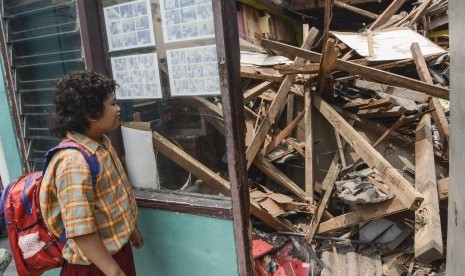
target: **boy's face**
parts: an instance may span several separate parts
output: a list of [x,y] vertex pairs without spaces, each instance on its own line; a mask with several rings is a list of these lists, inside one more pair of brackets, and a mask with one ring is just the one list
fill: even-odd
[[104,101],[104,108],[102,116],[98,119],[91,123],[96,129],[102,134],[109,132],[115,129],[119,126],[120,122],[120,108],[117,103],[115,93],[113,92],[108,94],[107,98]]

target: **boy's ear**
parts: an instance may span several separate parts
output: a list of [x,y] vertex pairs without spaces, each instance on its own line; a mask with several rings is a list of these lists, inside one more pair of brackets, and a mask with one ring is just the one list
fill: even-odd
[[92,117],[88,115],[87,114],[86,119],[87,119],[89,123],[93,123],[97,121],[97,119]]

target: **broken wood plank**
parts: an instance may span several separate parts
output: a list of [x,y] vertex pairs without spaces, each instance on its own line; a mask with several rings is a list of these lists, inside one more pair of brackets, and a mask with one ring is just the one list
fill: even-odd
[[369,55],[370,57],[374,57],[375,53],[374,54],[373,39],[373,34],[371,30],[369,28],[366,32],[367,38],[368,49]]
[[334,5],[337,7],[345,9],[352,12],[366,17],[371,19],[375,20],[380,16],[378,15],[373,13],[359,8],[337,0],[334,0]]
[[423,262],[429,262],[441,258],[443,254],[443,246],[441,226],[441,222],[439,214],[439,205],[435,165],[434,161],[433,146],[431,123],[431,118],[429,114],[425,114],[417,126],[416,131],[415,156],[415,187],[423,196],[424,200],[420,207],[415,212],[415,257]]
[[304,116],[305,112],[300,112],[295,119],[290,122],[282,131],[278,133],[275,137],[263,150],[263,154],[266,155],[279,145],[292,131],[298,125],[300,121]]
[[382,25],[386,23],[399,9],[406,1],[407,0],[394,0],[378,18],[372,23],[368,29],[372,30],[376,30],[377,29]]
[[[343,61],[338,59],[335,65],[335,69],[350,72],[348,73],[356,74],[368,80],[373,80],[395,86],[398,86],[425,93],[425,94],[449,100],[449,89],[428,84],[420,81],[395,74],[361,65],[348,61]],[[262,46],[269,49],[278,50],[289,55],[298,56],[309,60],[313,62],[318,62],[321,58],[321,54],[315,52],[302,49],[282,43],[264,39],[262,41]]]
[[261,94],[269,89],[273,86],[273,83],[271,82],[266,81],[248,90],[244,93],[244,104],[255,99],[256,98]]
[[433,81],[431,75],[429,74],[428,67],[424,58],[422,54],[421,49],[418,42],[413,42],[410,47],[412,54],[420,80],[429,84],[433,84]]
[[387,130],[373,143],[373,147],[376,148],[390,133],[394,131],[403,124],[407,116],[403,115]]
[[311,88],[308,84],[304,86],[304,100],[305,122],[304,120],[305,128],[305,191],[308,196],[311,203],[313,203],[314,187],[313,162],[313,145],[312,122],[312,113],[311,92]]
[[362,109],[371,108],[383,107],[391,105],[395,103],[395,100],[389,97],[385,97],[387,98],[377,99],[362,99],[358,98],[349,102],[344,105],[343,104],[343,109],[348,110]]
[[305,202],[309,200],[305,192],[295,183],[271,163],[267,161],[265,157],[262,154],[258,153],[254,161],[254,165],[256,166],[263,172],[273,180],[283,187],[289,190],[295,195]]
[[[287,75],[284,80],[283,80],[274,100],[270,105],[268,113],[262,121],[256,133],[255,134],[252,142],[249,146],[246,151],[247,168],[249,168],[255,158],[256,155],[259,151],[261,146],[265,139],[268,132],[275,121],[279,116],[286,103],[286,99],[291,87],[294,75]],[[311,46],[318,33],[318,29],[312,28],[309,33],[307,39],[302,46],[302,48],[307,49]],[[294,64],[302,64],[306,60],[298,57],[294,59]]]
[[418,9],[415,13],[414,17],[409,21],[409,25],[411,26],[414,24],[422,17],[426,14],[428,5],[430,4],[431,0],[422,0],[422,2]]
[[329,0],[326,0],[324,4],[324,18],[323,37],[323,46],[324,48],[326,43],[327,44],[329,37],[330,26],[332,18],[332,15],[333,1]]
[[326,93],[327,89],[326,91],[325,87],[331,85],[326,83],[326,76],[331,73],[333,69],[338,56],[338,51],[335,46],[336,44],[335,40],[331,38],[325,44],[323,50],[323,54],[321,55],[320,68],[318,73],[317,86],[317,93],[325,99],[330,100],[335,96],[332,94]]
[[348,227],[363,222],[372,220],[390,215],[407,210],[403,205],[399,199],[395,199],[384,202],[376,204],[367,204],[362,207],[364,208],[358,208],[355,210],[320,223],[317,232],[319,234]]
[[331,167],[326,176],[324,180],[322,185],[322,189],[324,189],[324,193],[322,198],[318,205],[316,213],[312,218],[310,225],[305,235],[305,239],[306,239],[308,243],[311,243],[319,224],[324,211],[328,203],[338,175],[341,169],[341,164],[334,164],[336,165]]
[[[172,143],[157,132],[153,132],[152,138],[153,138],[154,147],[164,155],[177,164],[205,182],[206,184],[218,189],[229,195],[230,189],[229,182],[199,162],[194,158]],[[286,224],[276,218],[274,218],[253,201],[250,203],[251,213],[262,220],[263,222],[277,230],[297,231],[293,227]]]
[[280,74],[284,75],[293,74],[313,74],[318,72],[320,67],[320,63],[310,63],[306,64],[298,65],[293,64],[289,65],[273,65],[274,69],[278,70]]
[[369,166],[378,170],[379,174],[385,181],[385,182],[406,208],[416,210],[423,200],[422,196],[417,192],[407,180],[406,181],[392,165],[375,149],[351,126],[332,107],[317,95],[314,95],[313,101],[314,105],[327,120],[352,147],[357,153]]
[[408,89],[391,86],[373,82],[357,79],[354,84],[357,88],[358,87],[369,89],[394,96],[401,97],[406,99],[415,101],[421,103],[426,103],[429,97],[423,93],[414,91]]
[[361,117],[364,118],[381,118],[398,117],[402,116],[405,112],[405,108],[401,106],[393,106],[395,107],[387,108],[378,108],[360,109],[356,114]]
[[240,76],[244,78],[249,78],[254,79],[263,80],[271,82],[279,82],[283,81],[284,77],[276,71],[277,72],[269,72],[271,68],[260,68],[253,66],[241,66],[240,69]]
[[[432,97],[429,102],[429,107],[433,109],[432,115],[438,129],[439,134],[442,142],[446,148],[449,140],[449,125],[443,109],[440,104],[439,99]],[[421,80],[432,85],[433,81],[428,69],[425,59],[423,57],[419,44],[415,42],[411,46],[411,50],[414,61],[416,65],[417,71],[419,75]]]

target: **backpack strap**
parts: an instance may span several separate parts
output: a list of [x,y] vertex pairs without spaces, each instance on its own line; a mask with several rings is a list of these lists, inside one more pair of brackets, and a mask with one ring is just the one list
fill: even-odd
[[[95,155],[91,155],[88,150],[78,143],[73,141],[64,141],[57,146],[49,150],[45,155],[44,166],[43,165],[42,175],[44,174],[54,154],[59,151],[63,149],[76,149],[80,151],[84,157],[89,166],[90,170],[93,188],[95,188],[97,178],[100,168],[98,161]],[[65,229],[59,237],[59,242],[66,243],[67,238]]]

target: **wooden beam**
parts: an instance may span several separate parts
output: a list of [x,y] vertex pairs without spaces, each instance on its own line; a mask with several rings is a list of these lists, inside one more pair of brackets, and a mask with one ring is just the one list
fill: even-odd
[[[335,65],[335,69],[344,71],[361,76],[366,79],[376,81],[387,84],[406,88],[440,98],[449,100],[449,89],[428,84],[420,81],[384,71],[353,63],[349,61],[345,61],[338,59]],[[321,54],[311,51],[305,50],[279,42],[264,39],[262,42],[262,46],[269,49],[278,50],[289,55],[298,56],[309,60],[313,62],[318,62],[321,58]]]
[[373,143],[373,147],[376,148],[390,133],[394,131],[403,124],[407,116],[403,115],[387,130]]
[[323,37],[323,45],[324,45],[328,42],[330,27],[332,16],[332,12],[333,0],[325,0],[324,5],[324,18]]
[[368,50],[370,58],[375,56],[373,44],[373,34],[371,30],[369,28],[366,32],[367,38]]
[[248,90],[244,93],[244,104],[248,103],[249,101],[253,100],[263,93],[264,92],[271,88],[273,85],[273,83],[268,81],[265,81],[252,88]]
[[[449,125],[443,109],[440,103],[438,98],[432,97],[429,102],[429,107],[433,109],[432,115],[439,132],[441,140],[446,148],[449,140]],[[411,46],[411,50],[414,62],[415,62],[417,71],[419,75],[421,80],[429,84],[433,84],[433,81],[428,69],[426,62],[422,54],[421,49],[418,43],[414,42]]]
[[312,218],[310,225],[305,235],[305,239],[306,239],[308,243],[311,243],[319,224],[324,211],[328,203],[338,175],[341,169],[341,164],[335,164],[333,167],[333,162],[322,184],[322,190],[324,190],[323,196],[317,208],[316,214]]
[[317,91],[319,95],[328,100],[333,100],[331,99],[335,96],[327,94],[325,89],[328,84],[326,82],[326,76],[331,73],[333,69],[338,56],[338,49],[337,51],[335,40],[331,38],[325,43],[321,57],[320,66],[318,74],[317,85]]
[[415,157],[415,187],[423,196],[424,200],[420,207],[415,212],[415,257],[423,262],[429,262],[441,258],[443,254],[443,244],[441,226],[441,222],[439,214],[439,205],[435,166],[433,150],[433,145],[431,123],[431,115],[425,114],[416,128]]
[[369,29],[371,30],[375,30],[388,21],[398,10],[406,1],[407,0],[394,0],[378,18],[370,25]]
[[305,120],[304,125],[305,123],[305,191],[308,196],[311,203],[313,203],[314,191],[314,186],[313,163],[313,145],[312,122],[312,110],[311,93],[311,89],[310,85],[304,85],[304,100]]
[[337,7],[353,12],[371,19],[375,20],[380,16],[378,15],[373,13],[359,8],[342,2],[337,0],[334,0],[334,5]]
[[403,205],[400,200],[396,199],[376,204],[367,204],[362,207],[364,208],[358,208],[351,212],[333,218],[323,222],[318,226],[317,233],[319,234],[348,227],[366,221],[368,221],[380,218],[403,211],[408,210]]
[[402,203],[406,208],[414,210],[418,208],[423,200],[422,196],[416,191],[408,181],[403,178],[395,168],[375,149],[346,121],[331,106],[318,96],[314,95],[313,101],[314,105],[343,138],[348,142],[357,153],[369,166],[378,170],[379,174],[395,195]]
[[422,0],[422,2],[415,14],[413,18],[409,21],[409,25],[411,26],[415,23],[422,17],[424,16],[427,11],[426,7],[427,8],[431,1],[432,0]]
[[267,161],[265,157],[262,154],[258,153],[254,161],[254,165],[258,167],[262,171],[273,180],[283,187],[287,189],[302,200],[302,201],[307,202],[309,201],[307,196],[305,192],[295,183],[271,163]]
[[428,67],[424,58],[422,54],[421,49],[418,42],[413,42],[410,47],[414,62],[415,62],[416,68],[419,76],[422,81],[429,84],[433,84],[433,81],[428,69]]
[[[281,84],[280,88],[279,88],[275,98],[271,104],[268,113],[262,121],[254,136],[252,143],[249,146],[246,151],[247,168],[249,168],[253,161],[256,155],[259,151],[261,146],[265,139],[267,134],[271,127],[275,122],[281,112],[283,108],[286,103],[286,99],[291,87],[294,75],[288,75]],[[318,33],[318,29],[312,28],[305,42],[303,43],[302,48],[307,49],[311,46]],[[305,59],[297,57],[294,61],[294,64],[303,64]]]
[[[165,138],[157,132],[153,132],[153,141],[155,149],[159,151],[171,160],[197,177],[201,179],[207,184],[228,194],[229,194],[230,190],[229,182],[224,179],[218,174],[215,173]],[[264,210],[257,206],[255,202],[251,199],[251,213],[262,220],[268,225],[277,230],[282,229],[280,230],[297,231],[293,227],[288,225],[273,217]]]
[[298,114],[296,118],[289,123],[282,131],[278,133],[275,137],[263,150],[263,154],[266,155],[270,152],[286,138],[299,123],[304,116],[305,112],[303,111]]
[[308,63],[310,64],[294,65],[296,64],[286,65],[274,65],[273,68],[279,71],[279,73],[284,75],[291,74],[313,74],[318,72],[320,67],[320,64],[316,63]]

